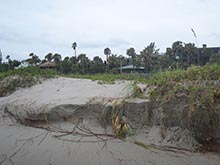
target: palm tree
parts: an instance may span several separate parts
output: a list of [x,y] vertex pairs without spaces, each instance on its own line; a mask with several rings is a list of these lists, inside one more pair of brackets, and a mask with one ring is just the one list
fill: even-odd
[[48,53],[45,57],[45,59],[49,62],[51,62],[53,58],[53,54],[52,53]]
[[75,69],[75,73],[77,70],[77,62],[76,58],[77,60],[76,53],[77,43],[75,41],[73,44],[72,42],[72,47],[75,53],[75,63],[73,63]]
[[132,61],[133,69],[134,72],[135,61],[136,57],[135,49],[133,48],[131,48],[127,50],[126,54],[131,57]]
[[38,65],[36,64],[41,62],[40,58],[36,55],[33,55],[32,58],[32,62],[34,65],[34,66]]
[[62,58],[60,54],[56,53],[53,55],[54,62],[57,64],[60,62],[61,62]]
[[111,53],[111,51],[108,47],[104,49],[104,53],[106,56],[106,72],[108,72],[108,58]]
[[98,56],[95,56],[92,61],[91,64],[91,72],[94,73],[103,73],[105,70],[104,64],[102,59]]
[[10,59],[10,55],[7,55],[6,58],[8,61],[9,63]]
[[141,51],[141,55],[144,61],[145,65],[145,68],[146,74],[149,70],[150,72],[150,64],[152,60],[152,56],[156,54],[158,54],[159,49],[156,49],[155,43],[151,42],[153,43],[150,43],[146,48],[145,47],[143,51]]
[[53,60],[56,65],[57,72],[58,71],[62,71],[62,67],[61,63],[62,59],[61,55],[57,53],[56,52],[53,56]]
[[6,58],[8,61],[8,69],[10,69],[10,55],[7,55]]
[[85,55],[87,54],[80,54],[78,57],[79,65],[79,69],[82,69],[81,72],[83,74],[87,72],[88,71],[90,62],[87,56]]
[[31,58],[29,60],[29,64],[30,62],[31,66],[36,66],[38,62],[39,63],[40,61],[39,57],[35,54],[34,53],[30,53],[29,55]]
[[77,43],[75,41],[73,44],[72,42],[72,47],[75,52],[75,56],[76,58],[76,53]]

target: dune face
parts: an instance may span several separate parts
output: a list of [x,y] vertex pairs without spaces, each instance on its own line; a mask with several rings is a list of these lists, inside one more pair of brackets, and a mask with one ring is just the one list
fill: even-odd
[[[89,164],[93,165],[120,164],[136,165],[155,164],[177,164],[181,165],[190,164],[219,164],[220,160],[219,155],[210,153],[204,154],[191,152],[194,146],[199,146],[198,142],[194,139],[190,131],[175,127],[168,130],[168,134],[163,138],[161,135],[161,128],[156,126],[148,127],[149,116],[148,107],[149,101],[146,99],[131,98],[133,90],[131,86],[132,82],[117,82],[114,84],[99,84],[95,81],[81,79],[58,78],[47,80],[30,88],[20,89],[8,96],[0,98],[0,164],[16,164],[20,165],[27,164],[33,165],[40,164],[47,164],[51,165],[56,164],[73,164],[82,165]],[[124,130],[123,124],[128,126],[132,132],[127,133],[124,140],[115,136],[118,127]],[[174,148],[167,148],[168,145]]]
[[[59,78],[55,79],[50,79],[34,86],[30,88],[22,89],[18,90],[12,94],[6,97],[0,97],[1,106],[0,104],[1,109],[5,110],[5,108],[13,114],[18,115],[23,118],[28,114],[46,114],[50,112],[56,111],[56,109],[67,109],[68,105],[72,105],[76,107],[86,105],[91,99],[96,98],[109,98],[116,99],[123,98],[127,96],[131,90],[128,86],[129,86],[129,82],[119,83],[121,82],[116,82],[116,84],[110,85],[100,85],[94,81],[82,79]],[[65,107],[61,108],[62,104]]]
[[87,103],[90,99],[94,97],[115,98],[125,97],[130,91],[127,87],[129,84],[129,82],[119,83],[121,82],[116,82],[116,84],[110,85],[100,85],[95,81],[88,80],[82,79],[58,78],[56,79],[51,79],[47,80],[40,84],[38,84],[30,88],[22,89],[18,90],[11,95],[7,97],[0,98],[1,100],[1,106],[5,104],[23,105],[35,107],[40,108],[44,106],[53,107],[62,104],[83,104]]

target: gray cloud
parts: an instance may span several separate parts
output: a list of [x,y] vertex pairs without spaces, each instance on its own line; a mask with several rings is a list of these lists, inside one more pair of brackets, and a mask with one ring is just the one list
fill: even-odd
[[215,33],[212,33],[208,36],[212,38],[220,41],[220,32],[219,34]]
[[111,40],[106,42],[99,41],[101,42],[84,42],[80,43],[81,48],[98,48],[102,49],[106,47],[112,47],[119,48],[124,46],[128,47],[130,44],[129,42],[121,40]]

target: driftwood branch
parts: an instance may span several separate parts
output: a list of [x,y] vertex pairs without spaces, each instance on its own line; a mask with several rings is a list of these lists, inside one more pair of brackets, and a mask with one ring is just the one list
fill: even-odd
[[[54,135],[52,136],[61,140],[72,142],[99,142],[106,141],[112,139],[117,138],[114,134],[102,133],[93,132],[92,130],[86,127],[80,122],[78,121],[76,125],[75,125],[71,131],[65,130],[59,128],[55,128],[56,132],[57,133],[61,133],[58,135]],[[72,135],[74,137],[78,137],[80,138],[76,140],[74,139],[68,139],[63,137],[67,136],[69,135]],[[84,140],[85,137],[89,137],[93,138],[95,137],[100,140]]]
[[0,160],[0,165],[4,163],[6,161],[7,155],[6,154],[2,154],[2,156],[1,154],[2,160]]
[[12,158],[18,154],[26,143],[28,142],[26,141],[21,145],[22,146],[17,149],[19,150],[17,150],[9,157],[9,161],[10,161],[12,165],[16,165],[15,164],[12,159]]

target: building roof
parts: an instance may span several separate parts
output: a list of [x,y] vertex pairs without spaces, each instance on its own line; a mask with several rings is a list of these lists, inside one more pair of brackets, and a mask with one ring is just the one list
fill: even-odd
[[31,66],[29,62],[25,61],[22,61],[20,65],[14,68],[16,69],[23,68]]
[[197,48],[201,51],[206,50],[204,49],[211,51],[211,54],[215,54],[220,53],[220,47],[207,47],[207,45],[205,44],[203,44],[203,47],[199,48]]
[[50,62],[48,61],[40,65],[40,68],[53,68],[57,65],[53,62]]
[[118,68],[123,70],[130,69],[134,69],[132,68],[139,70],[144,70],[146,68],[142,67],[138,67],[134,66],[131,64],[132,65],[128,65]]

